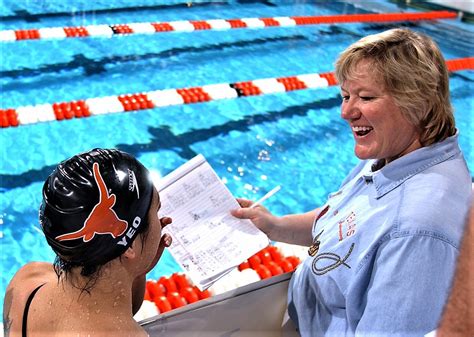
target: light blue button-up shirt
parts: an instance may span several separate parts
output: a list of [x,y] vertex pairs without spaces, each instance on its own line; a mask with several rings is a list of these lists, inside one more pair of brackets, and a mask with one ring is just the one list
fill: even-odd
[[448,295],[471,196],[471,178],[455,135],[441,142],[414,151],[372,172],[373,161],[362,161],[346,178],[337,192],[331,194],[322,209],[328,208],[313,226],[313,239],[320,242],[318,252],[305,260],[295,272],[290,285],[288,311],[303,337],[330,336],[422,336],[436,328]]

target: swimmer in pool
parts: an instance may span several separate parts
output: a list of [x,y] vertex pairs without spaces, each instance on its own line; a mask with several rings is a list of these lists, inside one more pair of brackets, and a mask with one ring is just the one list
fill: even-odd
[[43,262],[28,263],[16,273],[6,290],[3,319],[5,336],[66,336],[70,335],[117,336],[148,336],[133,318],[143,302],[145,290],[146,275],[157,263],[165,248],[170,246],[172,238],[161,229],[172,222],[168,217],[158,218],[158,212],[161,206],[160,199],[145,167],[129,154],[117,150],[95,149],[88,152],[77,155],[59,164],[43,185],[43,198],[39,214],[40,223],[46,239],[56,254],[55,264]]

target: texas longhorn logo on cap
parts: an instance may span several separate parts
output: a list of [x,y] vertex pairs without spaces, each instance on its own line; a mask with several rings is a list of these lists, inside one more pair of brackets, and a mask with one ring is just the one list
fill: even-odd
[[85,243],[93,239],[96,234],[101,235],[110,234],[114,239],[124,234],[128,227],[128,222],[120,219],[112,208],[115,204],[116,200],[116,195],[114,194],[109,195],[107,187],[99,171],[99,165],[96,161],[93,165],[94,178],[99,188],[99,202],[96,204],[86,220],[83,227],[77,231],[61,235],[56,237],[56,240],[61,241],[78,239],[82,238]]

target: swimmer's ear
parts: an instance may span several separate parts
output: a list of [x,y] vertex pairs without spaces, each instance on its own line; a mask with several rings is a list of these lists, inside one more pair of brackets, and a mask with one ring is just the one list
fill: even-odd
[[123,257],[129,259],[133,259],[140,255],[141,247],[141,238],[139,237],[137,237],[122,255]]
[[124,252],[122,256],[127,259],[134,259],[137,255],[137,254],[136,250],[134,246],[135,246],[135,242],[133,242],[131,246]]

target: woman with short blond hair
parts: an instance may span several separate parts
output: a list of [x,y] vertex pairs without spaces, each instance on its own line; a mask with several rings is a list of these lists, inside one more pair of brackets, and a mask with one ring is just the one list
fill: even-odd
[[303,337],[332,336],[422,336],[436,328],[448,294],[471,195],[471,180],[465,160],[459,146],[450,100],[447,68],[439,49],[429,37],[406,29],[394,29],[366,37],[348,47],[336,62],[336,75],[341,87],[341,116],[350,126],[355,142],[355,154],[361,161],[346,178],[338,190],[330,194],[325,205],[303,214],[295,214],[277,217],[260,205],[250,208],[252,201],[239,198],[242,209],[232,211],[236,217],[250,219],[273,240],[309,246],[308,257],[295,271],[289,287],[288,313]]

